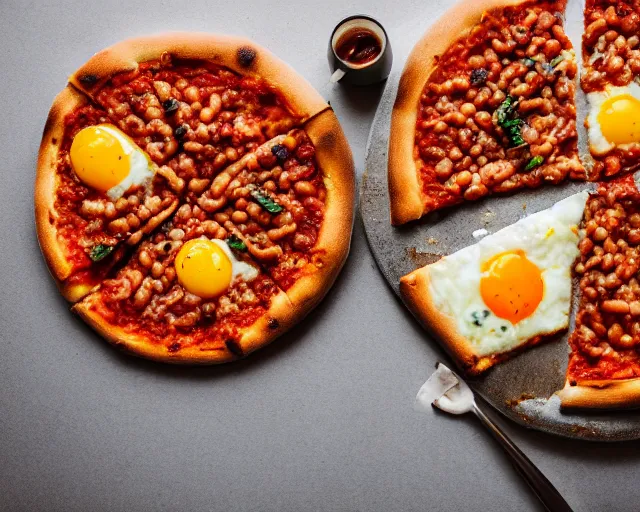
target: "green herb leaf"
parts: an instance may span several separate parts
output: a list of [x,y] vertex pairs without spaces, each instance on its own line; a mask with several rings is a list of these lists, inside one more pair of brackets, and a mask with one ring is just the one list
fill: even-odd
[[528,163],[525,168],[526,172],[540,165],[544,162],[544,158],[542,156],[538,155],[538,156],[533,157]]
[[108,256],[113,251],[114,247],[113,246],[109,246],[102,244],[94,246],[91,250],[89,254],[90,259],[94,262],[98,262]]
[[517,147],[525,144],[520,130],[524,122],[516,116],[514,98],[508,95],[501,105],[497,108],[497,121],[499,126],[502,127],[509,138],[512,147]]
[[509,120],[513,113],[513,99],[511,96],[507,96],[506,98],[498,108],[497,111],[497,120],[499,125],[502,126],[505,122]]
[[552,60],[550,63],[550,66],[554,68],[561,62],[566,58],[562,55],[559,55],[553,59]]
[[535,66],[536,61],[534,59],[527,57],[522,59],[521,58],[521,62],[528,67],[532,67]]
[[484,318],[485,320],[490,314],[491,313],[487,310],[484,310],[480,311],[474,311],[470,314],[473,320],[473,324],[477,326],[482,326],[484,322]]
[[226,242],[231,249],[241,252],[246,252],[247,248],[246,244],[239,238],[233,234],[226,239]]
[[283,210],[283,207],[272,199],[267,193],[260,189],[256,188],[250,192],[251,196],[255,199],[257,203],[270,213],[274,214],[279,213]]

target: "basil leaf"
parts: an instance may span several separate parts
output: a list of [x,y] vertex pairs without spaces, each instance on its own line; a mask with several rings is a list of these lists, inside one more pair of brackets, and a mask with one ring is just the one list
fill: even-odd
[[552,60],[550,63],[550,66],[554,68],[561,62],[564,60],[564,56],[563,55],[559,55],[553,59]]
[[498,124],[502,127],[507,120],[513,115],[513,99],[511,96],[507,96],[506,98],[498,108],[497,111],[497,118]]
[[522,119],[518,118],[515,109],[514,98],[508,95],[501,105],[497,108],[497,121],[499,126],[502,127],[509,139],[512,147],[517,147],[525,144],[520,131],[521,128],[524,123]]
[[283,210],[283,207],[272,199],[267,193],[261,190],[256,188],[250,192],[251,196],[255,199],[257,203],[261,206],[267,211],[272,214],[279,213]]
[[246,244],[239,238],[233,234],[226,239],[226,242],[231,249],[241,252],[246,252],[247,248]]
[[526,172],[542,164],[544,160],[543,156],[538,155],[538,156],[533,157],[528,163],[525,168]]
[[94,262],[98,262],[108,256],[113,251],[114,247],[113,246],[109,246],[102,244],[94,246],[91,250],[89,254],[90,259]]

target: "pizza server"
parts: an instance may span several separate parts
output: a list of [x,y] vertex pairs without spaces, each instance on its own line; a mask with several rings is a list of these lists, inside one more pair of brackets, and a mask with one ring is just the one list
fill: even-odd
[[445,412],[456,415],[472,412],[499,443],[510,459],[516,469],[549,512],[572,512],[571,508],[553,485],[531,461],[511,440],[476,404],[474,395],[470,388],[462,379],[443,364],[438,363],[435,371],[419,391],[416,398],[415,409],[424,411],[434,406]]

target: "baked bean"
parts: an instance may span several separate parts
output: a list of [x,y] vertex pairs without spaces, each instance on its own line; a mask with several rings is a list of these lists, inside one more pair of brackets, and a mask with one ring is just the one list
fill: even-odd
[[317,196],[317,190],[314,184],[310,182],[306,181],[297,181],[294,185],[294,189],[297,194],[304,196]]
[[184,91],[184,97],[189,103],[199,102],[201,97],[200,94],[198,87],[194,86],[188,86]]
[[444,121],[439,121],[434,125],[433,130],[436,133],[443,133],[447,131],[449,127],[448,126]]
[[476,108],[474,104],[472,103],[465,103],[460,106],[460,113],[466,117],[472,117],[474,116],[476,112]]
[[604,227],[600,226],[598,226],[595,231],[593,235],[594,240],[599,241],[604,241],[608,236],[609,235],[607,231]]
[[247,222],[249,218],[248,214],[246,212],[242,211],[234,211],[232,214],[231,219],[234,223],[238,224],[242,224]]
[[601,305],[602,310],[609,313],[622,314],[626,314],[630,312],[629,304],[623,300],[604,300]]

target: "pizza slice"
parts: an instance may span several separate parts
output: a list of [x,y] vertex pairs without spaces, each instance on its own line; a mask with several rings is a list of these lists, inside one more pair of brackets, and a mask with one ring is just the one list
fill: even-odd
[[569,342],[571,350],[565,388],[559,392],[562,407],[601,408],[640,406],[640,285],[638,273],[640,269],[640,195],[632,176],[627,176],[610,183],[601,185],[597,193],[590,197],[587,203],[582,227],[584,236],[579,245],[580,256],[574,271],[580,278],[580,295],[574,330],[571,334]]
[[349,150],[333,112],[327,111],[308,121],[303,129],[295,129],[271,140],[216,175],[210,187],[196,201],[198,206],[207,212],[237,238],[246,250],[288,295],[294,305],[307,309],[313,307],[328,291],[343,263],[349,247],[351,219],[351,207],[354,191],[350,177],[353,171]]
[[125,134],[112,125],[105,111],[91,104],[83,94],[68,86],[56,98],[45,127],[38,160],[35,190],[36,222],[39,241],[49,267],[65,297],[71,301],[77,300],[97,284],[124,254],[123,244],[133,245],[139,242],[143,235],[158,227],[178,206],[177,194],[144,152]]
[[197,194],[206,188],[215,174],[268,140],[301,124],[329,107],[312,86],[271,53],[244,39],[208,34],[176,33],[135,39],[119,43],[96,54],[70,78],[71,83],[89,95],[106,110],[115,124],[134,139],[168,175],[177,175],[177,182],[188,191]]
[[568,327],[572,289],[571,268],[578,254],[578,228],[588,195],[586,191],[566,198],[547,209],[531,215],[471,245],[402,277],[400,283],[401,296],[409,308],[424,327],[436,335],[466,373],[472,375],[479,374],[517,352],[541,342]]
[[200,208],[183,205],[174,217],[157,232],[143,241],[130,259],[113,278],[103,281],[98,289],[71,308],[110,342],[128,352],[154,360],[176,363],[222,363],[244,356],[270,342],[300,318],[286,296],[277,286],[238,246],[237,241],[223,226],[208,218]]
[[524,188],[536,188],[545,183],[557,184],[569,178],[584,179],[585,174],[577,152],[576,110],[574,98],[577,65],[572,45],[564,31],[562,14],[566,1],[506,0],[481,0],[460,3],[432,28],[414,48],[408,60],[401,78],[392,115],[389,147],[388,168],[391,221],[395,226],[419,218],[428,212],[467,201]]
[[585,30],[583,36],[583,55],[584,71],[581,78],[581,85],[587,96],[589,108],[585,124],[588,130],[589,148],[594,161],[592,176],[598,179],[637,169],[640,161],[640,126],[637,121],[640,114],[640,40],[637,32],[640,27],[640,4],[634,0],[624,0],[613,3],[605,0],[587,0],[585,7]]

